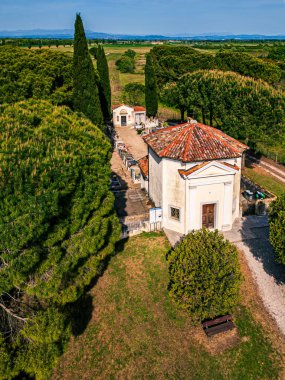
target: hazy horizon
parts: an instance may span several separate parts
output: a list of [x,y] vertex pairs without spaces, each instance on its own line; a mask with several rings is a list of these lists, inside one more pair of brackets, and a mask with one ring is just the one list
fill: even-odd
[[174,35],[233,34],[285,35],[284,23],[285,9],[285,0],[241,0],[237,1],[229,0],[170,0],[166,2],[161,0],[143,0],[139,2],[132,0],[97,0],[96,3],[90,0],[51,0],[47,1],[21,0],[1,0],[0,7],[0,31],[30,30],[39,29],[46,30],[61,29],[72,29],[76,13],[80,12],[87,30],[103,33],[140,35],[156,34],[169,36]]

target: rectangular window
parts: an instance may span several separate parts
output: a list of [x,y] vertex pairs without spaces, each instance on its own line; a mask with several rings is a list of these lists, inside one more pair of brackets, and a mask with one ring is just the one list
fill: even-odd
[[119,120],[119,116],[117,116],[117,120],[119,123],[120,118]]
[[179,208],[171,207],[170,208],[170,218],[177,221],[180,221],[180,210]]

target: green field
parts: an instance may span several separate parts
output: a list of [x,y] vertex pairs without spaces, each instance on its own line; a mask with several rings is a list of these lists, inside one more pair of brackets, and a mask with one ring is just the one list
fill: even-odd
[[285,187],[284,183],[283,183],[265,171],[259,168],[258,169],[254,168],[248,168],[248,167],[243,169],[243,174],[255,183],[277,196],[280,196],[285,193]]
[[[278,356],[259,324],[254,321],[249,310],[242,303],[238,308],[235,315],[235,322],[238,327],[238,334],[230,337],[219,337],[215,340],[208,340],[200,326],[193,327],[187,314],[177,309],[168,296],[167,288],[169,279],[166,255],[170,248],[164,234],[144,234],[120,243],[117,249],[117,255],[112,258],[107,269],[87,297],[90,302],[88,307],[82,306],[78,313],[79,327],[84,320],[89,322],[85,329],[79,328],[80,332],[72,339],[66,352],[60,361],[53,375],[53,379],[195,379],[199,380],[216,379],[277,379],[279,374],[279,361]],[[256,302],[252,299],[249,303]]]

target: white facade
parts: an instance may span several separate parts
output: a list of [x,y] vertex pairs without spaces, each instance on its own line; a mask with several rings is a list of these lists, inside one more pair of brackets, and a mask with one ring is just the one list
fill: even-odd
[[130,127],[136,125],[141,124],[146,122],[146,112],[144,108],[142,107],[130,107],[125,105],[121,105],[113,110],[113,125],[116,127],[123,127],[125,126]]
[[141,188],[146,190],[147,194],[149,191],[149,183],[148,179],[146,179],[142,174],[141,177],[140,181],[141,185]]
[[[240,188],[242,157],[230,159],[224,159],[206,162],[202,163],[198,162],[184,163],[180,161],[168,158],[159,158],[153,150],[149,147],[149,187],[148,192],[156,207],[162,207],[163,215],[163,227],[177,232],[182,234],[186,234],[190,231],[200,229],[205,223],[208,213],[213,220],[211,228],[222,230],[230,230],[234,221],[239,215]],[[192,168],[194,170],[187,175],[182,174]]]

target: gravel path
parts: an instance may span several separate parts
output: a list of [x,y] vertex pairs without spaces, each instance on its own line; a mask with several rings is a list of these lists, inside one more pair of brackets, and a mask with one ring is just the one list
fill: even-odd
[[134,128],[130,127],[116,127],[116,131],[119,136],[119,137],[125,144],[128,150],[133,156],[136,160],[137,160],[143,157],[148,154],[148,151],[147,146],[140,135],[138,135],[138,134]]
[[260,294],[263,300],[265,306],[271,315],[276,321],[282,333],[285,337],[285,267],[276,263],[273,251],[269,241],[269,232],[267,219],[263,217],[249,217],[243,219],[235,224],[233,230],[228,233],[224,233],[225,237],[237,245],[240,250],[243,251],[251,271],[259,289]]

